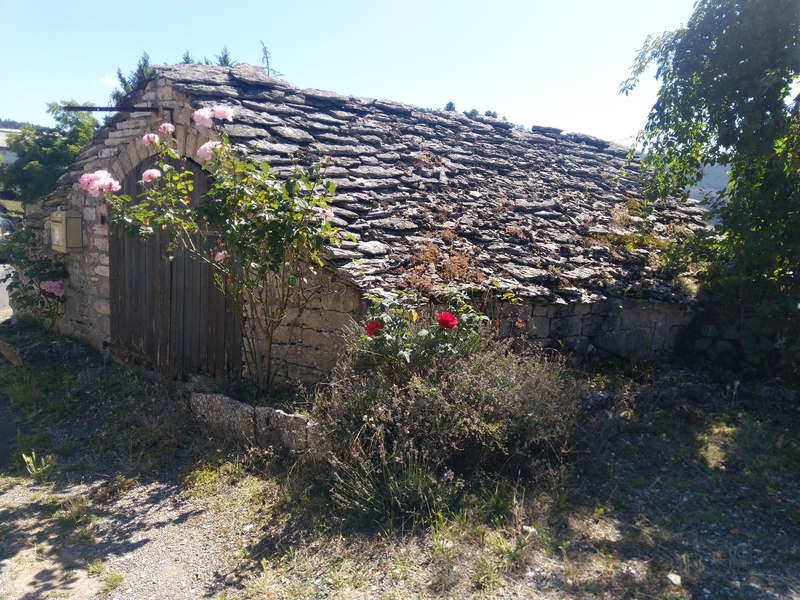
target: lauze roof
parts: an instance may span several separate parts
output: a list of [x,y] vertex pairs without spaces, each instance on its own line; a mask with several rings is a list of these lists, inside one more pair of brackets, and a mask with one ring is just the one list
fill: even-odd
[[664,200],[643,211],[637,201],[644,195],[635,164],[626,166],[627,148],[586,135],[561,133],[558,129],[538,127],[522,132],[506,121],[481,116],[473,119],[457,112],[425,111],[394,101],[361,98],[312,89],[301,90],[250,65],[227,67],[183,65],[157,67],[158,75],[167,79],[175,90],[187,94],[194,108],[223,104],[235,107],[234,121],[223,126],[231,141],[281,174],[291,170],[294,161],[309,162],[332,158],[326,177],[338,186],[333,205],[334,223],[358,239],[330,249],[330,258],[362,287],[428,289],[453,282],[480,288],[494,288],[528,298],[586,300],[619,295],[670,301],[682,299],[660,274],[658,252],[667,244],[668,234],[677,230],[693,231],[705,226],[697,201]]

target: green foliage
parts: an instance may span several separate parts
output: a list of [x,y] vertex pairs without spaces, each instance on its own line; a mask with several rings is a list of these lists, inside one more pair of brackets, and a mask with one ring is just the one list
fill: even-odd
[[230,67],[235,66],[238,62],[232,59],[226,46],[224,46],[220,54],[215,56],[218,66],[226,66]]
[[209,146],[213,156],[203,167],[215,176],[210,180],[208,193],[196,207],[186,206],[194,186],[192,171],[183,168],[172,139],[159,143],[160,159],[157,166],[163,176],[151,182],[141,182],[143,189],[134,202],[129,196],[106,196],[112,208],[110,222],[132,235],[145,238],[157,231],[168,238],[168,254],[180,248],[195,259],[210,265],[214,270],[215,283],[236,308],[245,347],[245,360],[249,374],[262,389],[270,386],[272,375],[272,339],[292,299],[308,300],[313,292],[308,284],[323,265],[320,252],[324,245],[337,242],[338,231],[326,218],[330,194],[334,193],[335,185],[323,181],[325,164],[297,169],[284,181],[276,181],[268,166],[237,155],[224,135],[221,143]]
[[4,128],[17,129],[21,128],[24,125],[32,125],[27,122],[20,122],[15,120],[9,119],[4,119],[0,118],[0,127]]
[[490,117],[493,118],[498,118],[498,114],[496,111],[488,110],[486,112],[485,110],[484,116]]
[[[685,270],[701,270],[713,302],[726,304],[722,313],[733,317],[724,323],[716,315],[712,324],[719,332],[737,328],[737,339],[751,340],[748,324],[754,317],[774,328],[773,344],[784,338],[790,347],[798,340],[800,292],[800,161],[800,97],[788,102],[790,89],[800,76],[798,33],[800,29],[800,5],[794,0],[699,0],[686,27],[647,39],[622,90],[626,93],[633,89],[648,65],[655,62],[662,89],[638,141],[644,153],[641,170],[649,202],[674,193],[681,194],[701,179],[704,166],[720,164],[729,166],[731,182],[727,189],[706,198],[706,202],[717,223],[714,230],[684,241],[671,256],[679,258]],[[717,339],[703,350],[717,349],[727,355],[729,340]],[[763,312],[779,305],[790,314]],[[757,296],[764,304],[750,302]]]
[[440,367],[439,362],[449,360],[456,355],[468,355],[483,345],[480,326],[488,322],[488,318],[475,310],[464,293],[455,289],[443,291],[437,301],[445,306],[447,312],[456,317],[456,326],[448,329],[437,324],[422,325],[417,309],[424,300],[415,294],[399,295],[395,298],[387,299],[377,295],[366,295],[370,305],[371,324],[378,324],[381,328],[378,333],[370,336],[368,331],[360,337],[361,351],[358,369],[381,369],[392,384],[403,384],[421,372],[434,371]]
[[723,282],[715,287],[715,302],[709,302],[683,336],[682,342],[686,354],[693,357],[699,356],[710,362],[721,377],[727,381],[745,376],[774,377],[800,363],[800,339],[797,334],[800,329],[800,309],[796,301],[778,289],[771,289],[766,286],[744,286],[737,282]]
[[68,276],[65,266],[59,259],[45,254],[40,241],[29,227],[22,227],[10,235],[0,240],[0,254],[6,257],[14,269],[6,271],[0,282],[6,283],[9,296],[17,310],[30,314],[36,319],[45,331],[50,332],[63,311],[65,299],[63,293],[63,282]]
[[480,114],[478,110],[473,108],[474,109],[472,109],[468,111],[464,111],[464,114],[468,117],[473,119],[477,117]]
[[451,101],[445,105],[445,106],[444,110],[447,111],[452,112],[456,110],[455,104]]
[[22,458],[29,475],[33,478],[36,483],[44,483],[48,481],[53,468],[55,464],[55,458],[51,455],[40,457],[37,462],[36,452],[32,450],[30,455],[22,454]]
[[[49,103],[47,112],[52,115],[56,122],[55,128],[47,128],[25,124],[21,126],[20,134],[9,134],[7,138],[9,148],[19,156],[14,163],[7,165],[0,165],[0,186],[15,193],[18,200],[25,204],[36,202],[56,189],[58,180],[65,172],[67,167],[75,160],[83,146],[93,137],[98,127],[98,121],[88,112],[71,112],[64,110],[58,103]],[[75,101],[62,103],[66,106],[79,106]]]

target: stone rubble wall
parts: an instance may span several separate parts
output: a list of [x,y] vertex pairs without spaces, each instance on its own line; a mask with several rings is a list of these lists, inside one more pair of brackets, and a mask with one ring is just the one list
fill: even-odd
[[235,400],[221,394],[205,393],[191,393],[190,398],[190,408],[203,429],[217,438],[241,444],[251,444],[261,448],[271,448],[275,451],[290,456],[295,456],[309,452],[322,452],[325,448],[324,437],[318,425],[309,419],[299,414],[290,414],[278,409],[267,407],[255,407]]
[[361,291],[351,284],[336,277],[331,278],[326,275],[327,284],[322,291],[299,306],[295,305],[288,309],[281,326],[275,331],[273,351],[273,367],[276,374],[286,380],[314,383],[326,380],[335,367],[342,353],[344,339],[348,331],[358,326],[357,322],[363,320],[366,310]]
[[582,302],[549,304],[524,301],[518,303],[504,302],[494,307],[493,314],[501,337],[519,339],[557,350],[587,356],[611,356],[645,359],[663,356],[673,348],[678,333],[691,320],[691,308],[685,305],[670,305],[658,302],[646,302],[627,299],[610,298],[591,302]]

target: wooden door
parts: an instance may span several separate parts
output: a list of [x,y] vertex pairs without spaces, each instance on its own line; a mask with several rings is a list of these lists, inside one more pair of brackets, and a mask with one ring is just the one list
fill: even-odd
[[[167,240],[158,233],[145,240],[130,237],[122,232],[112,232],[109,237],[109,250],[112,342],[115,355],[123,360],[137,362],[169,378],[179,378],[198,373],[211,375],[230,374],[239,370],[241,363],[241,341],[237,321],[224,296],[215,286],[211,267],[193,259],[181,251],[176,251],[172,262],[164,258]],[[144,170],[152,167],[157,159],[152,157],[141,164],[124,179],[122,192],[135,198],[141,187],[138,183]],[[197,163],[187,160],[187,167],[193,171],[195,186],[192,202],[195,206],[207,192],[208,178]],[[210,253],[212,240],[197,240]]]

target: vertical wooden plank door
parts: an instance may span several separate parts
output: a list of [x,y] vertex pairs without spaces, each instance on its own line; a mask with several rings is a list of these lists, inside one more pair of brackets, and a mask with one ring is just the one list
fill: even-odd
[[[242,360],[240,334],[236,320],[225,297],[215,286],[211,267],[193,259],[182,251],[176,251],[172,262],[164,259],[168,239],[157,233],[146,240],[130,237],[121,231],[110,233],[109,250],[112,343],[115,356],[154,370],[163,376],[178,379],[198,373],[211,375],[230,374],[239,370]],[[152,157],[141,164],[124,179],[122,192],[134,198],[141,191],[138,183],[144,170],[152,167],[157,159]],[[196,162],[187,161],[187,167],[193,171],[195,183],[192,204],[196,205],[207,191],[208,178]],[[207,252],[211,251],[212,239],[198,240]]]

